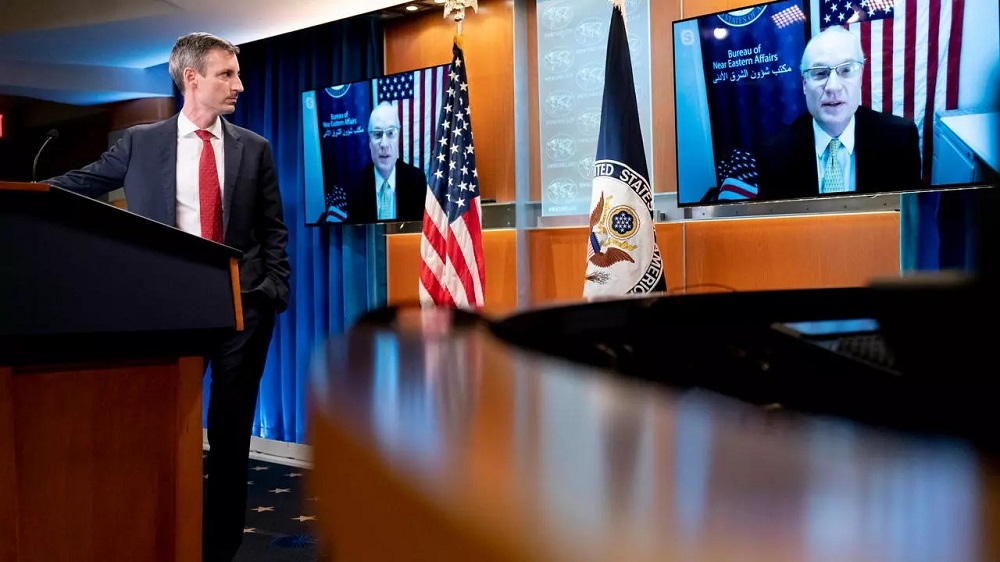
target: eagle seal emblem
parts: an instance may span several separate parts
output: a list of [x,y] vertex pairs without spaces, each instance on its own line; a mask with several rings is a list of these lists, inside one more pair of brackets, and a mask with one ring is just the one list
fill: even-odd
[[654,222],[651,211],[652,191],[645,177],[619,162],[605,159],[594,163],[594,187],[589,224],[585,294],[621,294],[650,292],[662,278],[662,260],[655,241]]
[[[638,246],[628,243],[628,239],[634,236],[639,231],[640,219],[633,209],[625,205],[610,208],[609,204],[613,197],[601,193],[599,201],[590,215],[589,260],[596,267],[606,269],[617,263],[625,261],[635,263],[631,254]],[[599,282],[604,273],[599,270],[587,276],[588,280]]]

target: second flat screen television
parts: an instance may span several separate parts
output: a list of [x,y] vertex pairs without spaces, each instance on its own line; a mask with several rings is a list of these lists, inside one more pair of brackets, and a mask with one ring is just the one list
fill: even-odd
[[445,64],[302,93],[305,208],[306,224],[311,225],[326,223],[359,224],[422,220],[427,187],[427,174],[436,143],[436,126],[448,86],[450,64]]
[[997,0],[785,0],[673,22],[679,207],[735,202],[769,201],[997,184],[1000,151],[997,142],[996,72],[1000,63]]

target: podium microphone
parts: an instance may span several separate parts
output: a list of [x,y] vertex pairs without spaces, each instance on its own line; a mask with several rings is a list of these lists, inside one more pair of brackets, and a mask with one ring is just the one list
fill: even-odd
[[38,161],[41,154],[49,142],[59,137],[59,132],[55,129],[50,129],[46,134],[46,138],[36,155],[32,167],[31,181],[36,182],[36,173]]

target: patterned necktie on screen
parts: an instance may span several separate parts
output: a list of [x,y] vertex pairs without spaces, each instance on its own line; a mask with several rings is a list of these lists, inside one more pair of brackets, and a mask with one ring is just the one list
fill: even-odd
[[842,145],[838,138],[832,138],[827,149],[827,155],[823,186],[823,193],[832,193],[843,192],[845,188],[843,174],[838,157],[839,151]]
[[387,219],[392,218],[392,209],[390,209],[390,185],[387,179],[384,180],[379,189],[378,198],[378,219]]

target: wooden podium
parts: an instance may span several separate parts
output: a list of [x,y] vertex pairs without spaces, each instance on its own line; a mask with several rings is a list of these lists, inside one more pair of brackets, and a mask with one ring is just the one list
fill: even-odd
[[41,562],[106,560],[197,561],[201,555],[202,485],[202,385],[204,352],[224,331],[242,328],[237,262],[240,252],[122,210],[45,184],[0,182],[0,561]]

